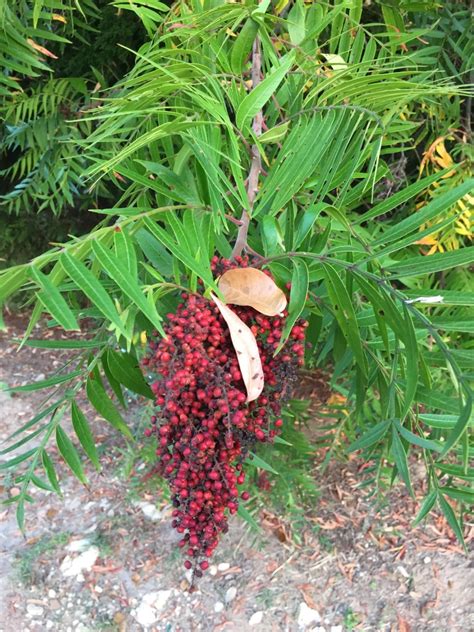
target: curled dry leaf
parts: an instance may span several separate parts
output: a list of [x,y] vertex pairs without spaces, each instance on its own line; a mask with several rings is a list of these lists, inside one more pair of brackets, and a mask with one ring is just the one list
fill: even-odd
[[211,294],[211,297],[228,325],[233,345],[236,352],[239,365],[242,376],[247,392],[247,402],[250,402],[258,398],[262,391],[264,384],[264,375],[257,343],[254,335],[250,329],[234,312],[215,296]]
[[255,268],[248,267],[246,268],[234,268],[227,271],[221,276],[218,282],[218,286],[224,297],[226,303],[244,306],[251,306],[259,312],[268,316],[274,316],[283,312],[287,304],[287,300],[285,295],[272,279],[263,272]]

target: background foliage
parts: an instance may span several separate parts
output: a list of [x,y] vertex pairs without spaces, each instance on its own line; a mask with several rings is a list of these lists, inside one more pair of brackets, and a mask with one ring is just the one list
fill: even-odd
[[[2,468],[18,468],[18,518],[21,525],[30,484],[59,492],[59,483],[48,449],[53,441],[76,476],[85,482],[80,453],[60,423],[69,411],[82,451],[99,467],[94,437],[75,399],[84,388],[94,409],[130,441],[134,438],[123,417],[124,388],[149,397],[150,392],[137,365],[147,330],[163,331],[163,321],[176,304],[180,287],[215,289],[209,264],[212,254],[230,257],[242,208],[252,213],[247,245],[260,266],[269,266],[278,284],[291,282],[290,320],[304,314],[309,320],[307,366],[331,369],[331,386],[345,402],[326,442],[328,456],[358,449],[370,461],[374,484],[401,478],[411,491],[410,454],[416,452],[424,465],[429,489],[418,520],[437,505],[461,540],[464,509],[472,499],[469,432],[472,416],[472,356],[470,352],[474,293],[467,269],[473,260],[471,233],[470,125],[472,41],[468,36],[469,13],[463,3],[445,3],[440,13],[435,2],[374,2],[364,9],[362,1],[229,3],[213,0],[178,2],[170,7],[156,0],[103,3],[37,0],[12,4],[1,1],[0,47],[5,70],[0,78],[3,121],[1,223],[6,227],[3,256],[11,259],[0,275],[0,304],[15,298],[32,307],[32,317],[22,345],[60,345],[78,349],[75,360],[42,382],[10,389],[17,392],[52,387],[39,414],[15,431],[3,452],[18,451]],[[95,322],[92,340],[55,343],[30,340],[31,330],[45,312],[53,324],[74,332],[86,316]],[[305,450],[293,430],[294,408],[287,413],[291,447],[278,444],[289,473]],[[250,209],[246,186],[254,144],[263,166],[254,206]],[[45,252],[45,237],[33,238],[27,229],[51,214],[61,218],[46,238],[57,243]],[[259,87],[251,89],[251,50],[258,37],[263,77]],[[303,465],[281,496],[287,504],[307,483]],[[251,122],[263,109],[264,133],[257,138]],[[260,467],[273,469],[271,454],[261,454]],[[27,248],[31,261],[11,265]]]

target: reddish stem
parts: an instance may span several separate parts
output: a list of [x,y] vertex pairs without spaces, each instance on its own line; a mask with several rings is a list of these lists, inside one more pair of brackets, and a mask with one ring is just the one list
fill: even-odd
[[[232,259],[241,254],[242,251],[247,248],[247,240],[250,216],[258,190],[258,186],[259,176],[262,171],[261,158],[256,143],[251,146],[251,164],[246,187],[248,199],[248,209],[243,209],[240,221],[241,223],[232,253]],[[253,44],[252,55],[252,68],[251,72],[252,84],[252,90],[259,84],[262,78],[261,69],[261,56],[260,41],[257,36]],[[263,124],[263,114],[261,109],[254,117],[252,125],[253,132],[257,136],[261,135]]]

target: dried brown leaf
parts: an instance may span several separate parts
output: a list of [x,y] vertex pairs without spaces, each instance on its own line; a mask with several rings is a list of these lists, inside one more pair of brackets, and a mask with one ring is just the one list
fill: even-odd
[[285,295],[272,279],[263,272],[255,268],[247,267],[249,268],[236,268],[229,270],[222,275],[218,282],[218,286],[224,297],[226,303],[252,307],[261,313],[270,316],[274,316],[280,314],[285,308],[287,304],[287,300]]
[[247,401],[250,402],[258,398],[264,386],[264,375],[257,343],[254,335],[250,329],[234,312],[215,296],[211,294],[212,300],[214,301],[223,317],[228,325],[233,345],[236,352],[242,378],[247,391]]

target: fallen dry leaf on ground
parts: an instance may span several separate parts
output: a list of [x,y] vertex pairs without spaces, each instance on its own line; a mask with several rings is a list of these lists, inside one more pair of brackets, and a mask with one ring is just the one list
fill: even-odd
[[285,295],[272,279],[263,272],[255,268],[247,267],[249,268],[236,268],[229,270],[222,275],[218,282],[218,286],[224,297],[226,303],[244,306],[251,306],[259,312],[268,316],[274,316],[280,314],[285,308],[287,304],[287,300]]
[[247,402],[250,402],[258,398],[262,391],[264,384],[264,375],[257,343],[255,337],[250,329],[234,312],[215,296],[211,294],[212,299],[215,303],[226,322],[229,328],[233,345],[236,352],[243,381],[247,391]]

